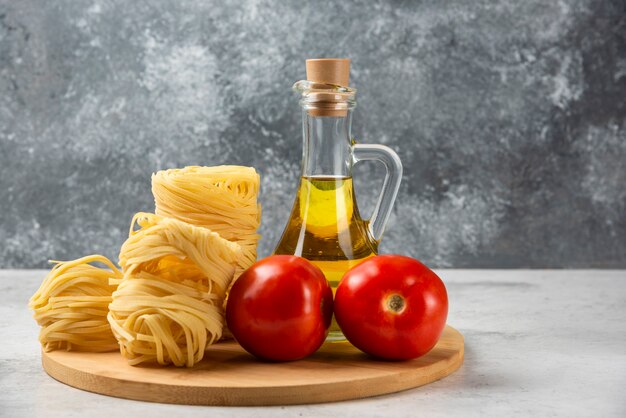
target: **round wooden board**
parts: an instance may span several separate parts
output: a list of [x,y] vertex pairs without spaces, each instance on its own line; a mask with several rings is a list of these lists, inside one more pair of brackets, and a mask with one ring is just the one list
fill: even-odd
[[42,354],[43,367],[50,376],[59,381],[77,388],[106,395],[137,400],[178,404],[209,405],[281,405],[315,403],[354,399],[390,393],[420,386],[441,379],[458,369],[463,362],[464,350],[463,336],[454,328],[447,326],[438,344],[427,355],[411,361],[393,362],[375,360],[359,351],[347,342],[326,343],[312,356],[300,361],[283,363],[268,363],[257,360],[232,341],[218,343],[208,348],[204,360],[193,368],[147,366],[131,367],[118,352],[104,353],[88,353],[57,351]]

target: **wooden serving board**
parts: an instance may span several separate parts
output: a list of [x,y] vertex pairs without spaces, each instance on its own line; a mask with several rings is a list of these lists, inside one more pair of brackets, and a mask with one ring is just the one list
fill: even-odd
[[88,353],[57,351],[42,354],[43,367],[50,376],[59,381],[80,389],[116,397],[164,403],[203,405],[283,405],[327,402],[360,398],[390,393],[420,386],[441,379],[458,369],[463,362],[464,352],[464,336],[448,325],[436,347],[423,357],[411,361],[395,362],[376,360],[364,354],[346,342],[326,343],[312,356],[300,361],[281,363],[262,362],[247,353],[234,341],[221,342],[208,348],[204,360],[193,368],[183,368],[152,366],[130,366],[118,352],[104,353]]

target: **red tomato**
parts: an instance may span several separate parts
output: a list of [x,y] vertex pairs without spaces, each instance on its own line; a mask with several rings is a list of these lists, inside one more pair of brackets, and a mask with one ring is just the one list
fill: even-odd
[[275,255],[256,262],[237,279],[230,292],[226,310],[226,319],[229,330],[244,349],[259,358],[277,361],[289,361],[303,358],[315,352],[325,340],[332,317],[333,305],[332,292],[321,270],[303,258],[295,256]]
[[336,291],[334,304],[335,318],[345,336],[354,346],[371,355],[386,359],[403,360],[419,357],[432,349],[441,335],[446,323],[448,308],[447,292],[441,279],[427,267],[418,261],[409,257],[394,255],[383,255],[366,260],[348,271],[343,277]]

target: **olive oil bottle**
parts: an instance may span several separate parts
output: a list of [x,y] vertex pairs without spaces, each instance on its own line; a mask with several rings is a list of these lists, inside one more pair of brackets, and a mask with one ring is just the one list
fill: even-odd
[[[402,166],[396,153],[388,147],[381,145],[356,144],[351,134],[351,117],[355,104],[355,90],[348,86],[350,61],[346,59],[307,60],[307,80],[297,82],[293,89],[301,94],[303,126],[303,150],[302,171],[296,196],[289,219],[274,254],[291,254],[304,257],[320,268],[325,275],[334,292],[345,272],[364,260],[377,254],[378,246],[395,200],[402,176]],[[383,188],[370,220],[363,220],[359,213],[352,183],[352,165],[363,160],[375,160],[383,163],[387,170]],[[343,336],[334,319],[327,340],[342,340]]]

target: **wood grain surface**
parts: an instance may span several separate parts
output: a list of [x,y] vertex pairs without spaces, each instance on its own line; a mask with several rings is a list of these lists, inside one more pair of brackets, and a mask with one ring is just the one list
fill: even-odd
[[183,368],[152,366],[130,366],[118,352],[104,353],[88,353],[57,351],[42,354],[43,367],[54,379],[77,388],[106,395],[137,400],[166,403],[200,405],[281,405],[315,403],[354,399],[390,393],[420,386],[441,379],[458,369],[463,362],[464,350],[463,335],[448,325],[436,347],[423,357],[411,361],[393,362],[376,360],[364,354],[346,342],[325,343],[314,355],[296,362],[278,363],[261,362],[247,353],[234,341],[218,343],[208,348],[204,360],[193,368]]

